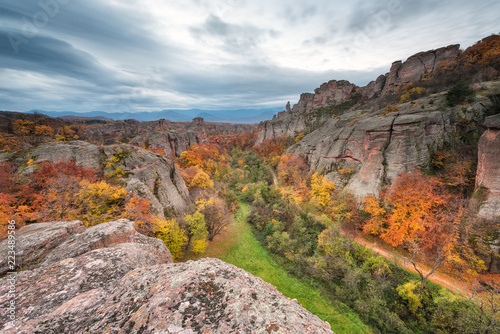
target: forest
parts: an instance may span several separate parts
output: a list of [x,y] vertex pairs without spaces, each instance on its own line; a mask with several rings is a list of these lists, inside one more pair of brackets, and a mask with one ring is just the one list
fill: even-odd
[[[317,289],[327,300],[339,301],[357,313],[364,323],[374,330],[386,333],[495,333],[500,325],[498,314],[500,299],[498,282],[491,276],[481,274],[486,268],[480,254],[486,252],[491,230],[486,222],[476,218],[471,211],[479,194],[471,192],[474,186],[474,163],[465,149],[436,151],[432,161],[433,170],[418,170],[401,174],[392,187],[387,187],[379,197],[370,196],[360,201],[343,189],[339,189],[320,172],[311,173],[304,157],[284,152],[297,139],[284,136],[255,145],[256,137],[253,132],[238,135],[212,136],[208,142],[191,146],[175,160],[189,191],[192,205],[183,216],[175,215],[162,219],[150,213],[148,201],[126,192],[123,181],[126,172],[119,165],[128,152],[120,151],[104,163],[112,172],[100,174],[91,169],[79,167],[73,162],[26,161],[26,168],[31,168],[32,174],[15,172],[20,167],[6,161],[0,168],[0,209],[2,223],[13,219],[22,224],[62,220],[82,220],[87,227],[119,218],[133,219],[141,232],[163,240],[177,262],[200,256],[229,236],[225,231],[235,224],[234,217],[245,205],[249,210],[245,218],[256,238],[277,263],[293,276]],[[408,271],[357,243],[354,238],[360,235],[380,243],[405,257],[416,273]],[[463,294],[455,294],[427,280],[435,271],[450,272],[463,283]],[[353,170],[346,169],[339,173],[347,178]],[[2,235],[6,235],[6,225],[2,225]]]

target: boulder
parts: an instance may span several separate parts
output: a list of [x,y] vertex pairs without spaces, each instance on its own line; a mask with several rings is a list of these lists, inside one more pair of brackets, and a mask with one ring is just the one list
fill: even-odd
[[124,218],[119,220],[100,224],[88,229],[83,232],[73,236],[53,249],[44,259],[43,264],[59,262],[64,259],[73,258],[96,249],[106,248],[125,243],[133,243],[149,245],[154,249],[159,249],[159,252],[155,252],[154,257],[165,263],[172,262],[172,257],[161,240],[147,237],[135,231],[135,223]]
[[142,147],[146,147],[158,151],[163,151],[167,157],[179,157],[181,153],[187,150],[192,145],[198,144],[202,142],[202,139],[194,132],[175,132],[171,131],[169,132],[148,132],[135,136],[130,142],[131,145]]
[[[8,267],[7,256],[0,258],[0,276],[19,269],[28,269],[32,268],[45,258],[53,249],[73,236],[82,232],[86,229],[81,221],[74,221],[70,222],[54,222],[34,224],[28,225],[15,232],[16,248],[16,268],[13,270]],[[4,241],[0,243],[0,250],[1,254],[8,254],[8,243]]]
[[[284,296],[273,286],[239,268],[216,259],[206,259],[175,264],[163,242],[143,236],[133,230],[133,223],[124,219],[92,227],[59,244],[36,268],[19,272],[8,277],[0,278],[0,308],[5,309],[14,301],[16,309],[16,321],[11,323],[6,312],[0,313],[0,333],[196,333],[333,333],[328,324],[306,310],[295,301]],[[60,234],[56,228],[50,229],[48,224],[37,224],[39,229],[28,226],[18,231],[20,235],[41,235],[43,239],[52,240]],[[10,294],[11,280],[15,280],[15,297]],[[69,224],[64,222],[51,223],[60,228]],[[1,248],[7,243],[5,239],[0,244]]]

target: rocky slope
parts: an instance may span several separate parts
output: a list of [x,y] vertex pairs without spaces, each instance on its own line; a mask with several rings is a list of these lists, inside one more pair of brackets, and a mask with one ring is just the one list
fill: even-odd
[[[0,307],[5,310],[14,300],[16,311],[16,321],[12,324],[5,313],[0,314],[0,332],[8,333],[208,333],[332,333],[329,324],[324,322],[281,294],[271,285],[236,267],[215,259],[206,259],[194,262],[174,264],[168,250],[160,240],[145,237],[135,231],[133,221],[120,220],[85,229],[81,222],[59,222],[30,225],[18,231],[18,258],[24,270],[0,279]],[[9,285],[15,276],[15,292],[13,297]],[[7,239],[0,243],[0,250],[7,251]]]
[[[126,173],[124,177],[127,184],[127,190],[149,201],[152,213],[163,218],[165,210],[171,210],[182,213],[190,202],[188,191],[179,171],[171,157],[159,155],[129,144],[99,146],[81,141],[72,141],[68,143],[59,142],[43,145],[32,152],[26,157],[37,161],[51,161],[55,162],[62,161],[66,162],[73,160],[79,167],[90,168],[105,173],[111,173],[119,167]],[[112,158],[116,158],[118,162],[109,165]]]

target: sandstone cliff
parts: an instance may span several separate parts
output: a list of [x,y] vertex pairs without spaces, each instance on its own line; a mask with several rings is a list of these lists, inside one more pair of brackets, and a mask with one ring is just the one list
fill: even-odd
[[500,132],[500,114],[487,117],[485,123],[488,129],[482,135],[479,142],[478,167],[476,181],[476,187],[486,188],[488,193],[486,202],[482,206],[479,212],[479,216],[488,219],[500,219]]
[[[163,218],[165,210],[172,210],[178,212],[183,212],[189,203],[189,194],[181,175],[172,158],[167,156],[163,157],[159,155],[129,144],[99,146],[81,141],[72,141],[68,143],[57,143],[42,145],[27,156],[36,161],[48,160],[53,162],[74,160],[78,166],[93,169],[105,173],[111,173],[120,166],[125,173],[124,178],[127,184],[127,191],[134,193],[150,202],[152,213]],[[106,166],[113,156],[119,160],[115,164]]]
[[205,140],[193,132],[179,132],[170,131],[166,132],[148,132],[140,134],[131,139],[130,144],[136,146],[151,149],[157,151],[164,152],[166,157],[179,157],[181,153],[187,150],[190,146],[198,144],[205,141]]
[[322,84],[319,88],[315,89],[314,94],[308,93],[301,94],[299,101],[291,110],[288,106],[285,111],[279,113],[273,120],[262,122],[259,126],[257,142],[284,135],[295,136],[302,132],[309,132],[318,128],[327,121],[331,114],[337,114],[343,112],[361,99],[368,100],[399,91],[407,84],[419,82],[425,75],[432,72],[436,69],[451,64],[459,55],[459,45],[451,45],[439,49],[418,53],[408,58],[405,62],[397,61],[392,64],[390,71],[363,87],[359,87],[345,80],[338,81],[334,80]]
[[[18,243],[18,256],[24,270],[7,277],[0,278],[0,308],[7,309],[13,299],[16,309],[16,320],[13,327],[4,311],[0,316],[0,332],[8,333],[206,333],[332,333],[329,324],[324,322],[278,292],[273,286],[238,268],[216,259],[206,259],[194,262],[174,264],[168,250],[160,240],[145,237],[135,231],[133,221],[120,220],[85,229],[81,222],[60,222],[36,224],[25,227],[16,233],[17,239],[24,241]],[[9,296],[10,280],[15,277],[15,297]],[[7,240],[0,242],[0,250],[7,250]]]
[[[483,118],[490,105],[489,100],[483,99],[465,110],[458,108],[442,108],[443,94],[427,98],[423,98],[411,103],[402,104],[399,111],[385,114],[383,109],[368,113],[355,110],[347,112],[325,123],[322,127],[306,136],[299,142],[288,149],[286,153],[305,154],[312,169],[328,171],[327,177],[335,182],[340,186],[344,185],[359,198],[372,194],[378,195],[382,185],[386,183],[390,184],[401,172],[411,170],[417,167],[429,167],[431,153],[443,146],[444,142],[452,140],[457,133],[457,119]],[[349,176],[342,171],[351,169]],[[428,104],[431,98],[434,104]]]

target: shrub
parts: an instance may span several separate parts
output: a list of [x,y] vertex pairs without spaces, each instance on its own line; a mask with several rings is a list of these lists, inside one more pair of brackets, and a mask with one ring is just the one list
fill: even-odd
[[446,100],[448,105],[452,107],[460,103],[467,101],[471,101],[475,98],[475,93],[468,82],[462,79],[455,84],[448,92],[446,96]]

